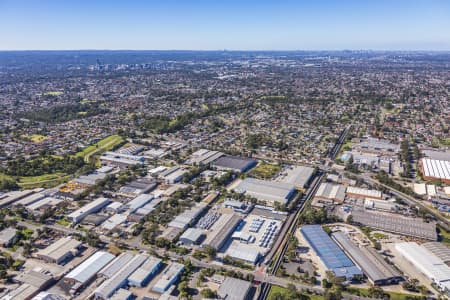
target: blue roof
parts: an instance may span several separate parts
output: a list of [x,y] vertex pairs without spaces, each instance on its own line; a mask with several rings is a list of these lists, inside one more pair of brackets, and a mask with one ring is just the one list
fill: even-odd
[[350,278],[357,274],[362,274],[362,273],[347,256],[319,225],[306,225],[301,228],[301,231],[305,238],[323,262],[327,268],[333,271],[339,277],[343,276]]

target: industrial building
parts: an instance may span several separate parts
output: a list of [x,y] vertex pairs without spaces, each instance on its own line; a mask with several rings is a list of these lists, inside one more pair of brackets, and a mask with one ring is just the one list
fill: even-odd
[[134,256],[133,254],[128,252],[123,252],[125,253],[122,253],[106,266],[97,274],[100,276],[104,276],[102,277],[110,278],[126,265]]
[[237,172],[241,173],[246,172],[251,169],[257,165],[257,161],[253,159],[249,158],[245,158],[236,156],[231,156],[225,155],[227,156],[222,156],[211,163],[211,166],[219,170],[224,170]]
[[224,153],[217,151],[212,151],[205,149],[201,149],[191,154],[190,158],[187,161],[188,164],[197,165],[207,165],[224,155]]
[[14,228],[9,227],[1,231],[0,232],[0,246],[7,247],[11,246],[13,244],[17,237],[17,230]]
[[326,204],[343,203],[345,199],[345,195],[346,187],[342,185],[340,185],[329,183],[321,183],[314,197],[314,200],[320,203]]
[[395,249],[398,251],[401,256],[407,260],[418,270],[432,281],[438,288],[447,293],[450,293],[450,267],[435,255],[424,247],[422,247],[416,243],[412,242],[407,242],[403,243],[399,243],[395,245]]
[[422,246],[435,255],[448,265],[450,265],[450,248],[444,244],[439,242],[428,242],[423,244],[422,245]]
[[75,293],[77,291],[81,288],[87,286],[89,283],[99,271],[115,258],[114,255],[107,252],[102,251],[98,251],[91,256],[89,258],[79,265],[63,278],[64,282],[68,283],[72,285],[71,293]]
[[136,180],[135,180],[128,184],[120,188],[119,192],[122,193],[132,195],[137,195],[150,192],[152,190],[157,186],[157,182],[152,178],[141,178]]
[[128,279],[128,284],[131,286],[144,287],[157,272],[161,266],[162,260],[158,258],[154,257],[149,257],[137,270],[132,273]]
[[123,214],[116,214],[108,218],[102,225],[101,223],[101,228],[106,230],[109,231],[113,230],[115,228],[123,223],[127,220],[127,215]]
[[50,245],[46,248],[41,250],[37,253],[37,257],[46,261],[58,264],[61,264],[67,260],[77,255],[82,244],[81,242],[72,238],[68,237],[64,237]]
[[226,250],[225,254],[230,257],[237,260],[247,263],[252,264],[256,264],[260,257],[260,254],[258,250],[259,249],[247,247],[242,247],[239,245],[232,245]]
[[110,203],[110,200],[106,198],[100,197],[89,203],[77,210],[68,215],[67,218],[73,223],[78,223],[82,220],[88,215],[97,212]]
[[184,229],[195,222],[199,217],[205,209],[207,206],[205,203],[201,202],[197,203],[193,206],[174,218],[168,225],[168,227],[172,227],[182,229]]
[[241,217],[235,214],[223,214],[212,226],[205,241],[204,241],[203,245],[212,247],[217,250],[220,250],[226,241],[231,235],[235,229],[241,221]]
[[419,164],[424,180],[438,180],[448,184],[450,184],[450,161],[443,160],[439,160],[427,158],[422,158]]
[[371,251],[365,247],[360,248],[352,241],[348,237],[345,233],[339,231],[332,234],[332,237],[341,248],[349,257],[363,272],[371,283],[375,285],[383,285],[396,284],[403,280],[402,276],[391,266],[375,251]]
[[154,291],[162,294],[163,293],[168,290],[170,286],[174,284],[179,278],[184,269],[184,265],[182,264],[173,262],[171,265],[166,268],[162,274],[161,278],[156,282],[152,289]]
[[371,190],[357,187],[349,186],[348,186],[346,190],[346,192],[347,196],[355,198],[372,199],[381,200],[382,198],[382,194],[380,191],[376,190]]
[[271,181],[261,180],[253,178],[246,178],[242,180],[234,190],[239,193],[245,193],[245,194],[255,198],[260,201],[264,201],[272,205],[276,202],[279,202],[279,204],[287,204],[291,199],[295,192],[294,185],[287,183]]
[[367,139],[355,145],[351,146],[352,150],[356,150],[362,153],[369,153],[383,155],[396,155],[400,150],[400,145],[391,143],[387,140],[374,138],[367,138]]
[[131,213],[135,212],[137,210],[150,202],[154,199],[154,196],[149,194],[142,194],[125,204],[124,209],[124,210],[128,210]]
[[35,193],[34,190],[25,190],[21,191],[14,191],[10,192],[0,195],[0,208],[4,207],[11,204],[32,194]]
[[27,210],[30,211],[35,214],[38,214],[46,210],[47,208],[56,206],[64,200],[52,197],[46,197],[42,199],[27,206],[26,207]]
[[100,157],[100,161],[104,164],[107,164],[116,166],[120,168],[127,168],[131,166],[138,165],[143,165],[145,160],[146,159],[142,156],[138,156],[107,151]]
[[347,280],[351,280],[356,275],[362,276],[363,274],[360,269],[356,266],[319,225],[305,225],[300,230],[306,240],[324,265],[326,269],[334,272],[337,277],[343,277]]
[[303,189],[307,187],[313,175],[314,175],[315,169],[311,167],[301,166],[290,166],[284,169],[280,175],[276,180],[282,182],[294,185],[296,189]]
[[221,284],[219,288],[217,293],[220,299],[235,300],[246,300],[250,299],[250,295],[251,283],[240,279],[230,277],[226,277],[224,281]]
[[434,222],[426,223],[420,219],[404,217],[394,214],[383,214],[354,209],[351,214],[352,216],[352,221],[357,224],[367,226],[379,230],[409,236],[416,238],[436,241],[437,237],[436,226]]
[[25,206],[30,205],[46,197],[46,195],[42,193],[36,193],[25,197],[15,202],[13,205],[18,205]]
[[159,173],[158,177],[168,184],[174,184],[179,182],[183,179],[184,173],[185,175],[188,171],[178,166],[174,166],[174,167],[168,169],[160,173]]
[[202,229],[196,228],[189,228],[180,236],[179,240],[185,245],[199,244],[199,243],[202,239],[204,236],[204,232]]
[[121,268],[111,277],[102,283],[94,292],[94,293],[97,298],[106,299],[110,298],[116,291],[122,287],[127,284],[129,276],[139,268],[150,256],[143,254],[138,254],[129,261]]
[[109,300],[129,300],[134,299],[133,294],[131,291],[121,288],[117,290],[112,297],[109,298]]

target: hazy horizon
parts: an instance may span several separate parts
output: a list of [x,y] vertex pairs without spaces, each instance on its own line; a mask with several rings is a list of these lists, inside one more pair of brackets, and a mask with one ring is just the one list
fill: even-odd
[[224,2],[200,0],[190,1],[149,1],[135,0],[123,2],[100,1],[14,0],[0,0],[0,50],[175,50],[214,51],[226,49],[240,51],[333,51],[353,49],[358,50],[364,49],[378,51],[450,51],[450,2],[441,0],[425,1],[418,0],[376,1],[369,2],[352,0],[338,1],[325,0],[312,2],[287,0],[283,1],[242,1],[232,0]]

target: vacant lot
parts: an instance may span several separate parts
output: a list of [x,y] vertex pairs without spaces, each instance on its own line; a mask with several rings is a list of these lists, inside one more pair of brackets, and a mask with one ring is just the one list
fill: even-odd
[[118,135],[111,135],[90,146],[87,147],[81,151],[77,153],[76,154],[77,157],[83,157],[86,162],[90,162],[89,161],[92,156],[112,149],[123,142],[124,141],[122,137]]
[[257,167],[253,169],[250,173],[252,175],[257,178],[266,179],[270,179],[274,177],[275,175],[281,171],[281,166],[275,164],[271,164],[263,162],[261,162],[261,163],[257,165]]

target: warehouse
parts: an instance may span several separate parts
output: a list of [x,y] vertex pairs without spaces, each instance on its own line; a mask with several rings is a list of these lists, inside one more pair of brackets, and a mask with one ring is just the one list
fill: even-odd
[[401,243],[395,244],[395,249],[399,252],[401,256],[407,260],[417,269],[431,280],[437,286],[442,290],[448,293],[450,290],[450,268],[440,259],[432,253],[425,248],[420,246],[416,243],[412,242]]
[[420,219],[403,217],[393,214],[386,214],[376,213],[360,210],[353,210],[351,214],[354,223],[370,227],[379,230],[413,237],[421,239],[436,241],[437,237],[436,227],[435,223],[425,223]]
[[382,194],[380,191],[361,188],[358,187],[348,186],[346,190],[346,192],[347,196],[356,198],[375,199],[381,200],[382,198]]
[[108,151],[103,154],[100,158],[101,159],[102,163],[111,164],[117,166],[121,168],[125,168],[136,165],[141,165],[144,163],[145,159],[143,156],[139,156],[124,154],[113,152]]
[[257,165],[257,161],[253,159],[249,158],[245,158],[236,156],[231,156],[225,155],[227,156],[222,156],[211,163],[211,166],[219,170],[223,170],[230,171],[239,172],[241,173],[246,172],[251,169]]
[[135,272],[134,271],[128,279],[128,284],[131,286],[143,287],[150,281],[151,277],[155,275],[159,269],[161,265],[162,261],[161,259],[153,257],[149,257],[142,265],[143,266],[139,267]]
[[72,284],[71,294],[77,291],[81,288],[87,286],[87,285],[101,269],[114,259],[114,255],[107,252],[99,251],[90,256],[89,258],[79,265],[68,274],[64,278],[64,282]]
[[450,265],[450,248],[444,244],[439,242],[428,242],[423,244],[422,245],[422,246],[435,255],[448,265]]
[[32,190],[25,190],[23,191],[14,191],[0,195],[0,208],[8,205],[26,197],[34,193],[34,191]]
[[125,289],[121,288],[117,290],[112,297],[109,298],[109,300],[129,300],[134,299],[133,294],[133,293]]
[[399,206],[394,202],[390,201],[378,200],[367,198],[364,201],[364,207],[367,209],[379,210],[382,211],[395,212],[399,210]]
[[301,166],[288,166],[280,175],[276,180],[284,183],[293,184],[295,188],[300,190],[307,187],[313,175],[314,175],[315,169],[311,167]]
[[345,199],[345,195],[346,187],[342,185],[337,185],[329,183],[322,183],[319,187],[315,195],[315,200],[321,203],[343,203]]
[[52,197],[46,197],[42,199],[29,205],[25,208],[28,208],[26,209],[34,213],[37,213],[45,211],[47,208],[56,206],[64,200]]
[[154,196],[149,194],[141,194],[129,202],[124,206],[124,210],[129,210],[130,213],[132,213],[136,211],[138,209],[142,207],[147,204],[154,199]]
[[450,161],[425,158],[420,160],[420,168],[422,172],[423,178],[426,180],[439,180],[445,183],[450,184]]
[[333,271],[337,277],[343,277],[347,280],[351,280],[355,275],[363,275],[359,269],[347,256],[328,235],[322,228],[320,225],[305,225],[300,230],[306,240],[328,270]]
[[120,193],[128,194],[133,195],[137,195],[150,192],[152,190],[157,186],[157,182],[152,178],[140,178],[120,188]]
[[212,151],[205,149],[200,149],[192,154],[187,162],[188,164],[197,165],[206,165],[216,160],[220,157],[224,155],[224,153],[216,151]]
[[389,265],[384,260],[378,253],[369,251],[365,248],[360,248],[350,240],[346,234],[342,232],[333,232],[332,237],[353,262],[362,270],[372,284],[377,285],[385,285],[396,284],[403,280],[400,274]]
[[68,215],[68,219],[73,223],[78,223],[84,218],[88,215],[97,212],[110,203],[110,200],[106,198],[101,197],[87,204],[81,208]]
[[95,296],[102,299],[107,299],[113,295],[116,291],[122,287],[127,284],[127,281],[130,275],[142,265],[150,256],[143,254],[138,254],[131,259],[133,260],[128,261],[126,265],[119,270],[111,277],[102,283],[94,292]]
[[127,216],[123,214],[115,214],[106,220],[101,226],[101,228],[106,230],[109,231],[113,230],[115,228],[123,223],[127,220]]
[[64,237],[55,242],[46,248],[41,250],[37,253],[37,257],[46,261],[58,264],[61,264],[67,260],[77,255],[82,244],[80,241],[73,239],[69,237]]
[[7,247],[9,247],[16,241],[17,237],[17,230],[14,228],[9,227],[1,231],[0,232],[0,246]]
[[189,228],[180,236],[179,240],[185,245],[188,245],[199,244],[203,237],[204,237],[204,233],[202,229],[194,228]]
[[231,245],[227,250],[225,253],[228,256],[236,260],[237,260],[254,265],[256,264],[260,257],[260,255],[259,251],[255,248],[246,247],[242,247],[239,245]]
[[212,226],[208,235],[203,245],[212,247],[217,250],[220,250],[226,241],[228,240],[235,229],[242,220],[240,216],[233,214],[223,214]]
[[400,147],[398,144],[394,144],[388,141],[388,140],[373,138],[367,138],[367,139],[358,144],[353,145],[351,148],[355,150],[359,151],[363,153],[372,153],[382,155],[394,155],[400,151]]
[[154,291],[160,293],[164,293],[167,289],[168,291],[169,287],[177,281],[184,269],[184,265],[182,264],[173,262],[171,265],[166,268],[161,277],[155,284],[152,289]]
[[103,277],[110,278],[126,265],[134,256],[133,254],[128,252],[124,252],[117,257],[110,263],[99,272],[98,275]]
[[247,178],[242,180],[235,189],[236,192],[245,194],[255,198],[260,201],[264,201],[272,205],[276,202],[284,205],[288,203],[291,199],[295,192],[294,185],[287,183],[278,182],[261,180],[253,178]]
[[30,205],[46,197],[44,194],[40,193],[35,193],[23,198],[18,201],[14,203],[14,205],[18,205],[25,206]]
[[172,227],[182,229],[184,229],[195,222],[205,209],[208,206],[204,203],[200,202],[201,203],[197,203],[193,206],[174,218],[168,225],[168,227]]
[[251,287],[251,283],[240,279],[230,277],[226,277],[224,281],[221,284],[217,293],[220,299],[237,300],[246,300],[251,299],[249,294]]

